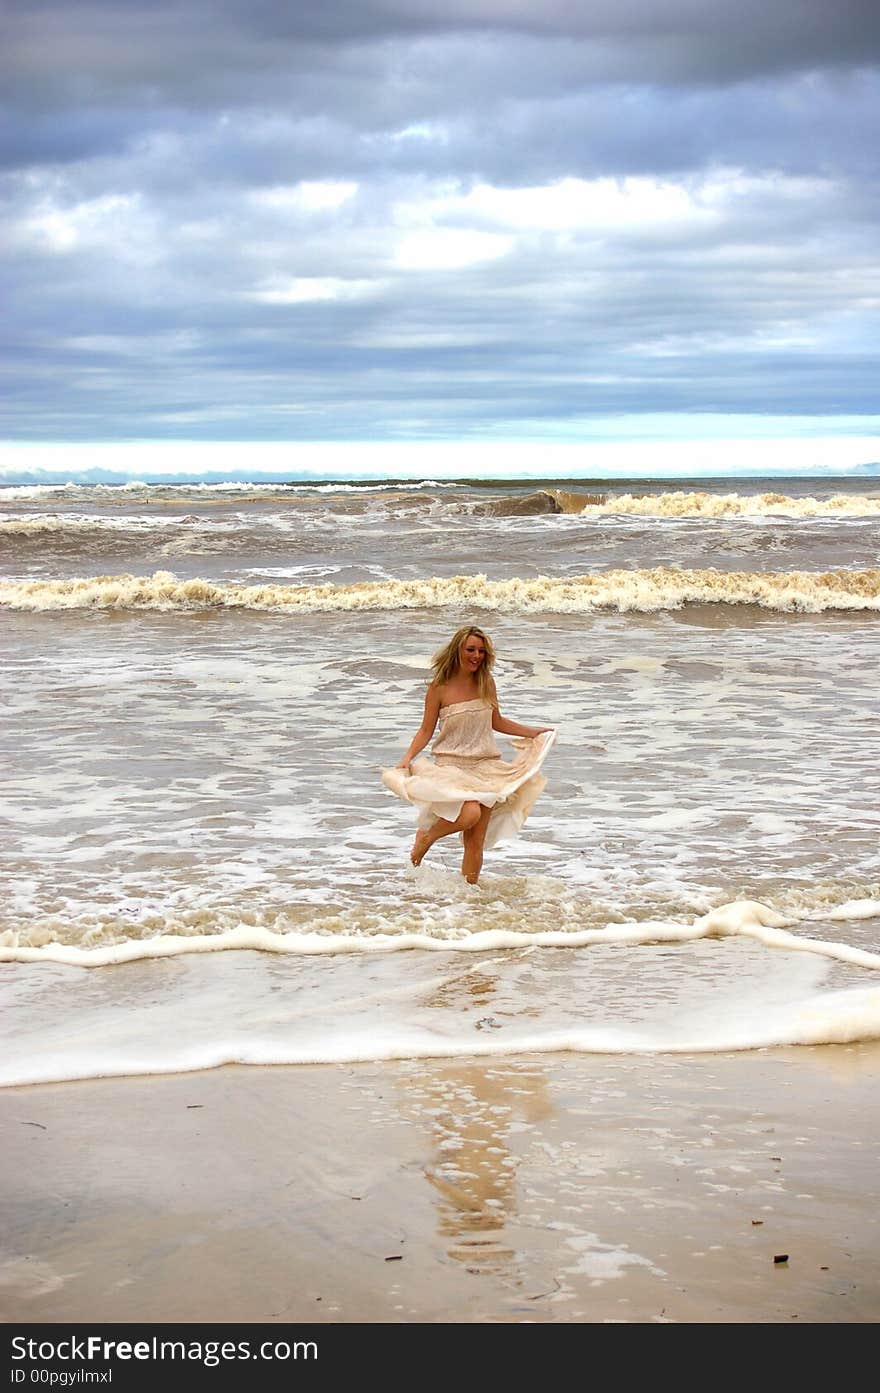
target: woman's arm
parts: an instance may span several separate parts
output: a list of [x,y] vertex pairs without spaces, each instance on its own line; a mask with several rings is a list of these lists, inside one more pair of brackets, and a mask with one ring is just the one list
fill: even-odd
[[416,755],[427,746],[435,729],[439,713],[441,701],[441,690],[433,685],[428,688],[425,699],[423,720],[405,755],[398,763],[397,768],[407,768]]
[[491,683],[491,694],[493,701],[492,728],[499,733],[533,739],[545,732],[553,729],[553,727],[535,727],[523,725],[503,717],[500,712],[498,705],[494,679]]
[[553,727],[536,727],[526,726],[502,717],[496,709],[493,714],[492,728],[499,733],[533,739],[545,732],[553,729]]

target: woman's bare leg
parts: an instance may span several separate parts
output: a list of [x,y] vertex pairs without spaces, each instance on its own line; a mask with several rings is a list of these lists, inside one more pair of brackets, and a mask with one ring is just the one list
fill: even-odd
[[488,807],[481,807],[479,819],[471,828],[463,833],[464,851],[462,862],[461,873],[469,883],[476,884],[482,867],[484,842],[491,812]]
[[412,865],[418,866],[426,853],[437,840],[457,832],[465,833],[479,821],[482,806],[476,801],[469,801],[462,805],[458,818],[453,822],[440,818],[429,828],[418,830],[410,854]]

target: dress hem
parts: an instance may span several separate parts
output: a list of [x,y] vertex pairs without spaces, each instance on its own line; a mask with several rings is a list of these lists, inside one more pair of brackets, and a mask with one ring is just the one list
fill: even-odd
[[[442,753],[437,761],[424,757],[412,762],[412,774],[406,774],[402,768],[382,768],[382,780],[392,793],[418,808],[417,827],[427,828],[440,818],[450,822],[456,822],[464,803],[474,801],[492,810],[486,835],[486,848],[516,836],[548,782],[539,771],[557,736],[555,727],[534,738],[516,738],[515,745],[521,752],[533,745],[537,747],[520,772],[505,780],[502,772],[509,767],[500,755],[489,757],[471,757]],[[500,784],[495,787],[486,786],[479,777],[481,773],[493,782],[500,778]]]

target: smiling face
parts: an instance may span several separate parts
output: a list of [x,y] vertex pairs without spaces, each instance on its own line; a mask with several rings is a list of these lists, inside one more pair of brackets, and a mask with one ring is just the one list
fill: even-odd
[[479,627],[468,625],[457,629],[445,645],[432,657],[433,685],[441,687],[452,680],[470,680],[480,695],[489,697],[491,686],[491,672],[495,659],[495,653],[492,641]]
[[486,659],[486,646],[482,638],[472,633],[464,639],[459,648],[459,664],[462,671],[470,675],[476,675]]

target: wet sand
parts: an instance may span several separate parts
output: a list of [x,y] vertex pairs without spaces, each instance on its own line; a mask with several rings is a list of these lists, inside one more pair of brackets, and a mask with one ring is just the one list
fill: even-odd
[[880,1043],[698,1056],[538,1056],[333,1066],[222,1069],[167,1077],[111,1079],[0,1091],[5,1218],[0,1270],[0,1318],[6,1322],[550,1323],[593,1322],[872,1322],[880,1318],[880,1166]]

